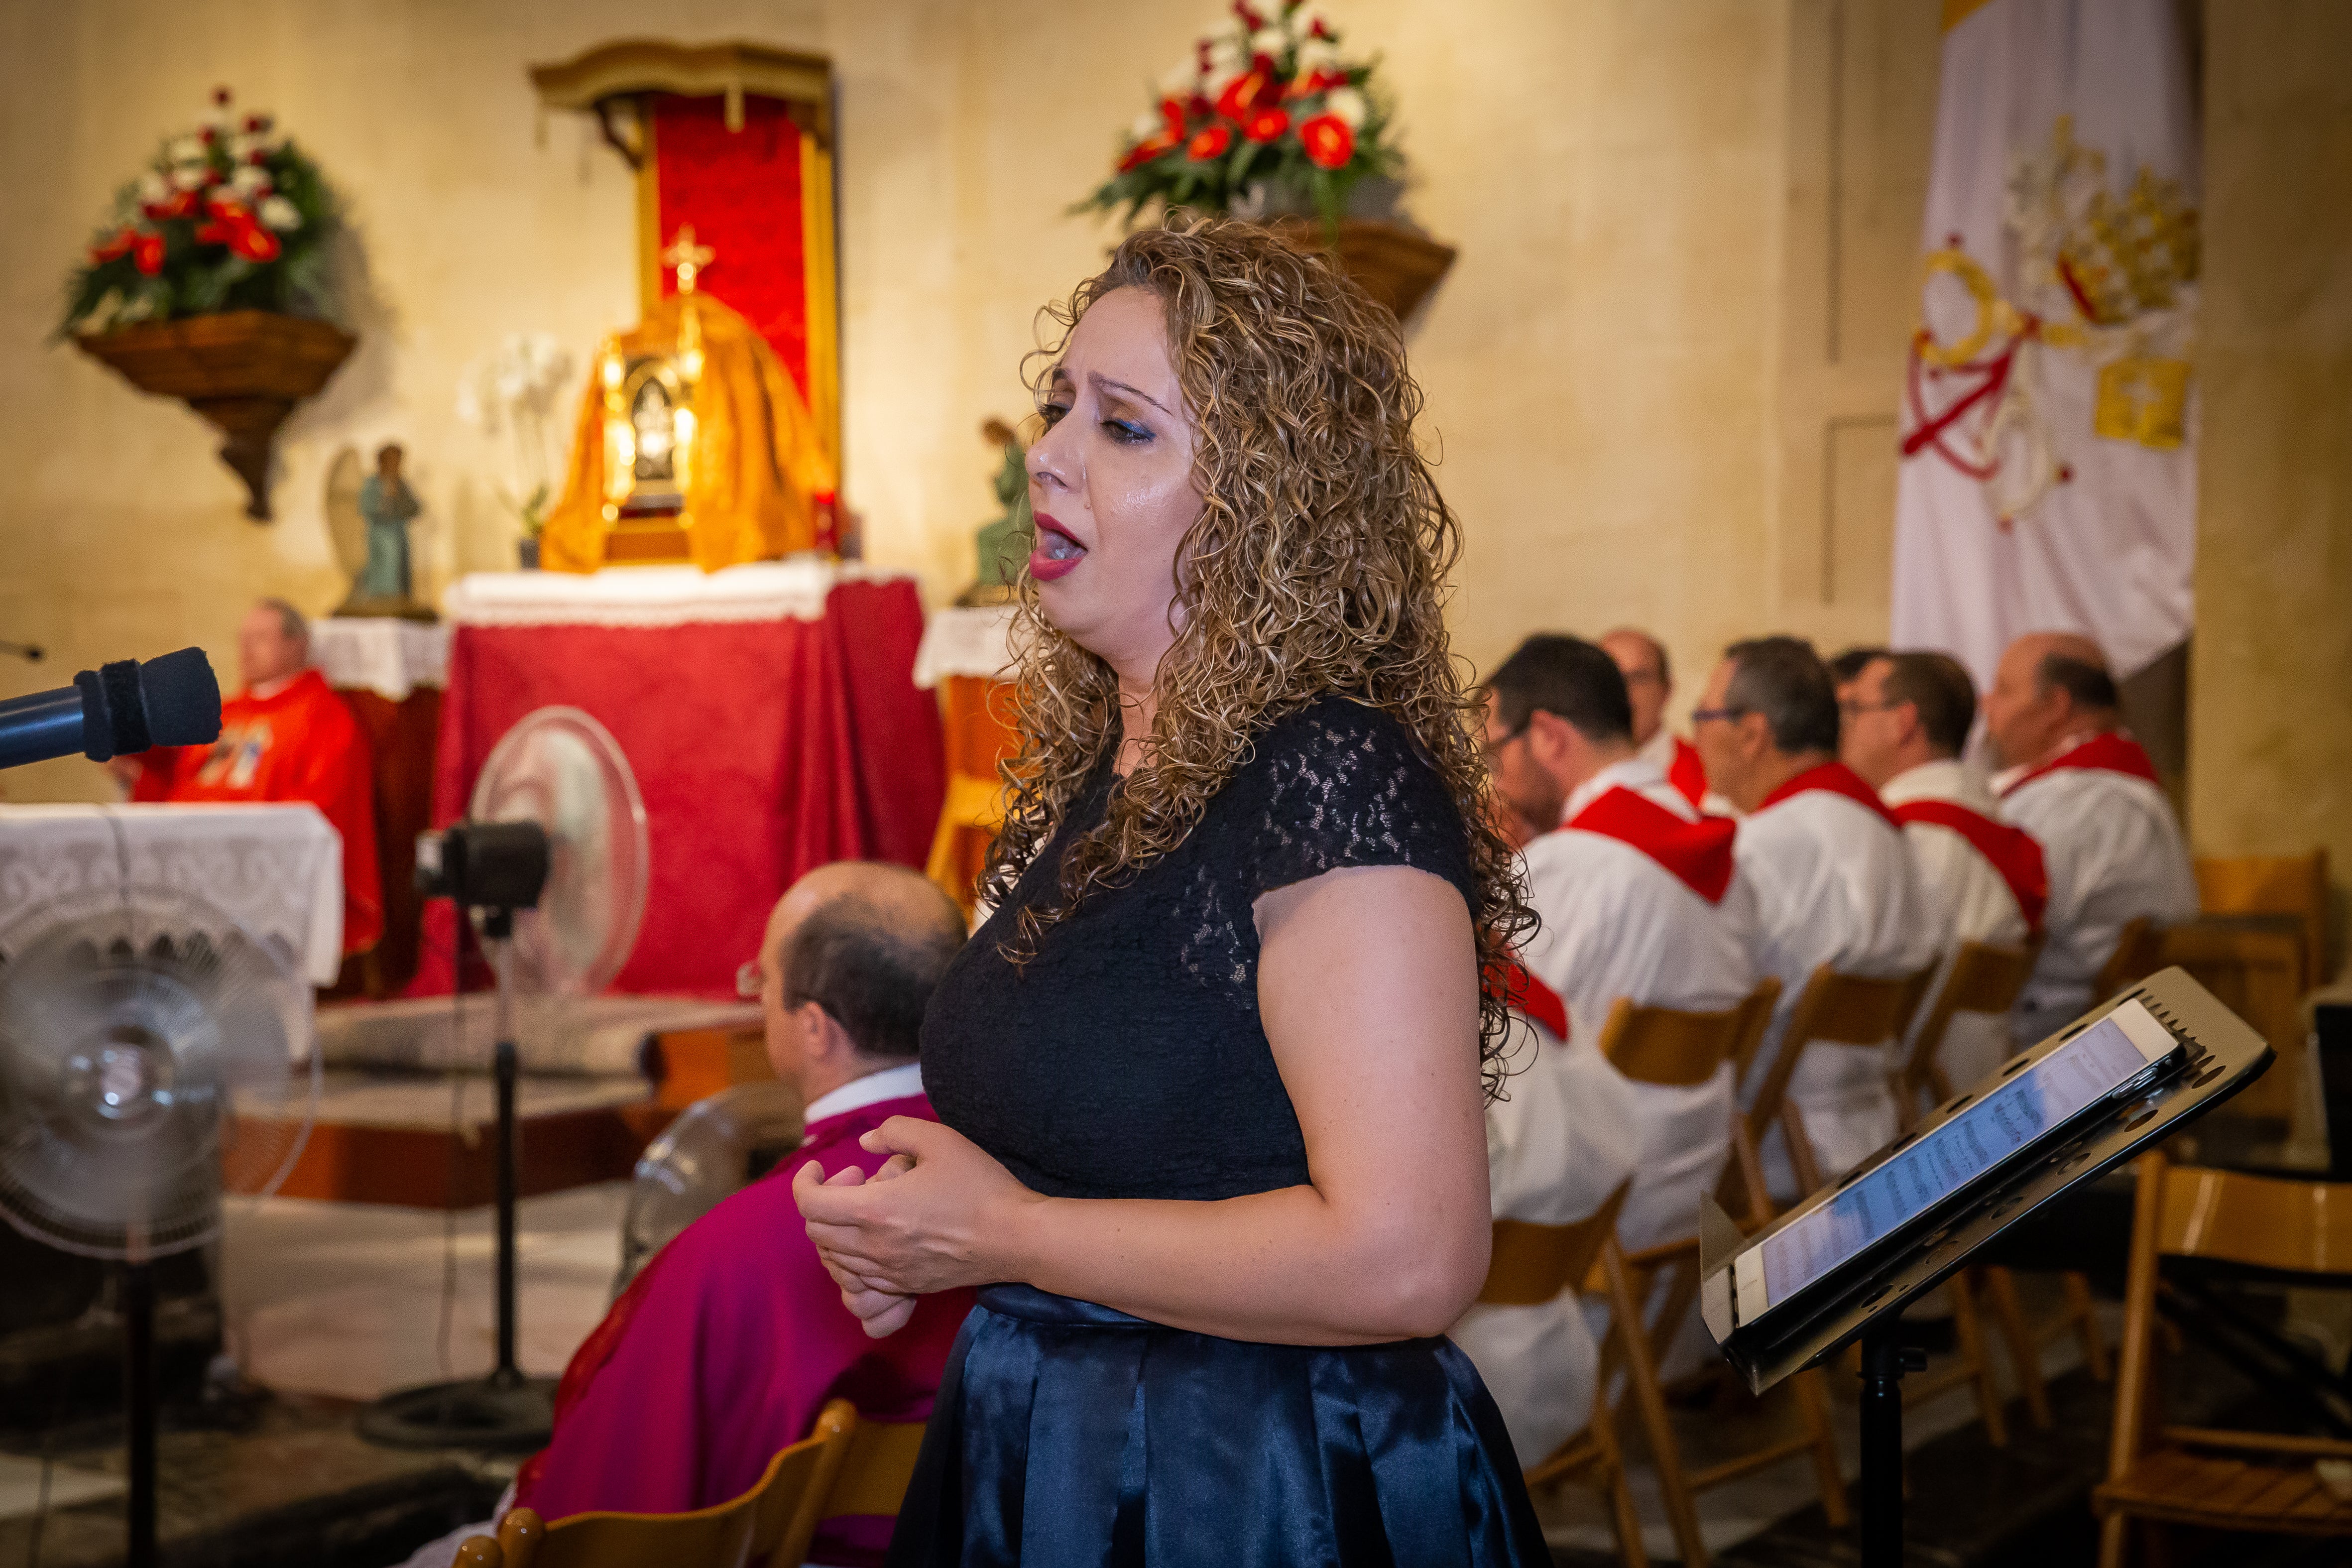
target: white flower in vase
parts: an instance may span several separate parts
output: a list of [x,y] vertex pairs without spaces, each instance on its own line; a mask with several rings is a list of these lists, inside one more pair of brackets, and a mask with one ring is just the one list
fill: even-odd
[[1326,108],[1354,130],[1360,128],[1368,113],[1368,105],[1361,92],[1351,87],[1340,87],[1328,91],[1325,100]]
[[142,173],[137,184],[138,198],[142,204],[154,205],[166,201],[171,195],[172,185],[161,171],[151,169]]
[[229,184],[238,195],[249,201],[257,198],[271,190],[272,182],[267,169],[249,163],[240,163],[231,173]]
[[279,232],[289,232],[300,227],[302,220],[299,210],[291,201],[282,195],[269,195],[261,201],[256,213],[264,226]]

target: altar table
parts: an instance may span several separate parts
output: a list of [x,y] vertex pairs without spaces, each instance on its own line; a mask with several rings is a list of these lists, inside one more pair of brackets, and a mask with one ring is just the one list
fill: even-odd
[[[635,772],[649,821],[651,889],[642,931],[616,990],[732,996],[737,966],[755,955],[768,913],[781,892],[808,868],[846,858],[924,865],[945,786],[940,719],[934,701],[911,680],[924,620],[912,579],[852,563],[803,558],[704,574],[691,567],[618,568],[586,576],[551,573],[478,574],[460,580],[444,602],[454,628],[437,748],[432,820],[441,825],[461,818],[483,762],[506,731],[534,709],[561,703],[583,709],[611,731]],[[411,994],[445,993],[452,984],[450,909],[437,902],[427,910],[422,965]]]
[[315,986],[333,982],[341,962],[343,905],[341,837],[312,805],[192,804],[188,805],[37,805],[0,806],[0,929],[42,908],[58,910],[121,891],[126,884],[156,886],[200,897],[236,921],[254,937],[286,957]]
[[997,764],[1018,752],[1010,684],[1015,660],[1010,640],[1016,608],[1009,604],[984,607],[950,607],[936,612],[926,627],[913,675],[918,687],[938,689],[946,732],[947,787],[927,865],[928,874],[955,899],[969,918],[976,913],[978,880],[1001,825],[1003,805]]

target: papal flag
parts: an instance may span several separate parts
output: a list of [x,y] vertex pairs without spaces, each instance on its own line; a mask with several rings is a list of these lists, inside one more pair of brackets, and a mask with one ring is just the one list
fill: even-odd
[[2189,634],[2195,523],[2197,397],[2192,368],[2199,254],[2198,139],[2188,51],[2173,0],[1944,0],[1940,94],[1925,226],[1921,324],[1911,344],[1904,392],[1892,621],[1894,645],[1949,650],[1986,684],[2007,641],[2029,630],[2074,630],[2098,641],[2120,678],[2143,668]]

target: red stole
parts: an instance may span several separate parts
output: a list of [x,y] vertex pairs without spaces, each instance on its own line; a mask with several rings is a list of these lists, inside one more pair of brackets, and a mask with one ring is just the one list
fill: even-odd
[[1759,813],[1805,792],[1821,791],[1838,795],[1865,806],[1899,832],[1901,825],[1871,786],[1843,763],[1830,762],[1799,773],[1768,795],[1757,808]]
[[1563,998],[1514,958],[1499,973],[1489,971],[1486,989],[1501,997],[1507,1005],[1543,1026],[1564,1043],[1570,1037],[1570,1020]]
[[2160,785],[2161,780],[2147,754],[2137,742],[2123,731],[2107,731],[2097,735],[2014,780],[2001,792],[2004,798],[2027,784],[2053,773],[2064,770],[2106,771]]
[[1601,794],[1562,826],[1615,838],[1643,852],[1710,904],[1720,903],[1733,876],[1736,824],[1728,818],[1706,816],[1691,822],[1633,790],[1618,784]]
[[2047,896],[2047,881],[2042,847],[2026,831],[1997,821],[1955,801],[1925,798],[1894,807],[1893,814],[1902,824],[1926,823],[1958,832],[1997,870],[2015,898],[2031,932],[2041,931]]
[[1696,808],[1702,807],[1709,787],[1703,763],[1693,743],[1678,736],[1675,738],[1673,756],[1666,773],[1667,782]]

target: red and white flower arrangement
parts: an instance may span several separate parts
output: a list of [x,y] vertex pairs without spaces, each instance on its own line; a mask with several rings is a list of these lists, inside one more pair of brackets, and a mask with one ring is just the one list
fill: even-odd
[[69,280],[63,332],[91,332],[139,321],[250,309],[297,313],[324,312],[326,240],[336,224],[335,205],[315,164],[275,128],[271,115],[234,113],[229,89],[215,91],[211,111],[194,132],[166,139],[147,168],[117,192],[113,210]]
[[1162,75],[1152,105],[1122,139],[1113,176],[1074,210],[1124,210],[1129,224],[1155,198],[1168,206],[1222,211],[1262,209],[1276,193],[1302,194],[1327,220],[1337,220],[1355,184],[1368,176],[1394,176],[1403,161],[1388,138],[1389,110],[1371,79],[1378,61],[1346,57],[1338,32],[1298,0],[1233,0],[1233,21],[1200,39],[1192,58]]

